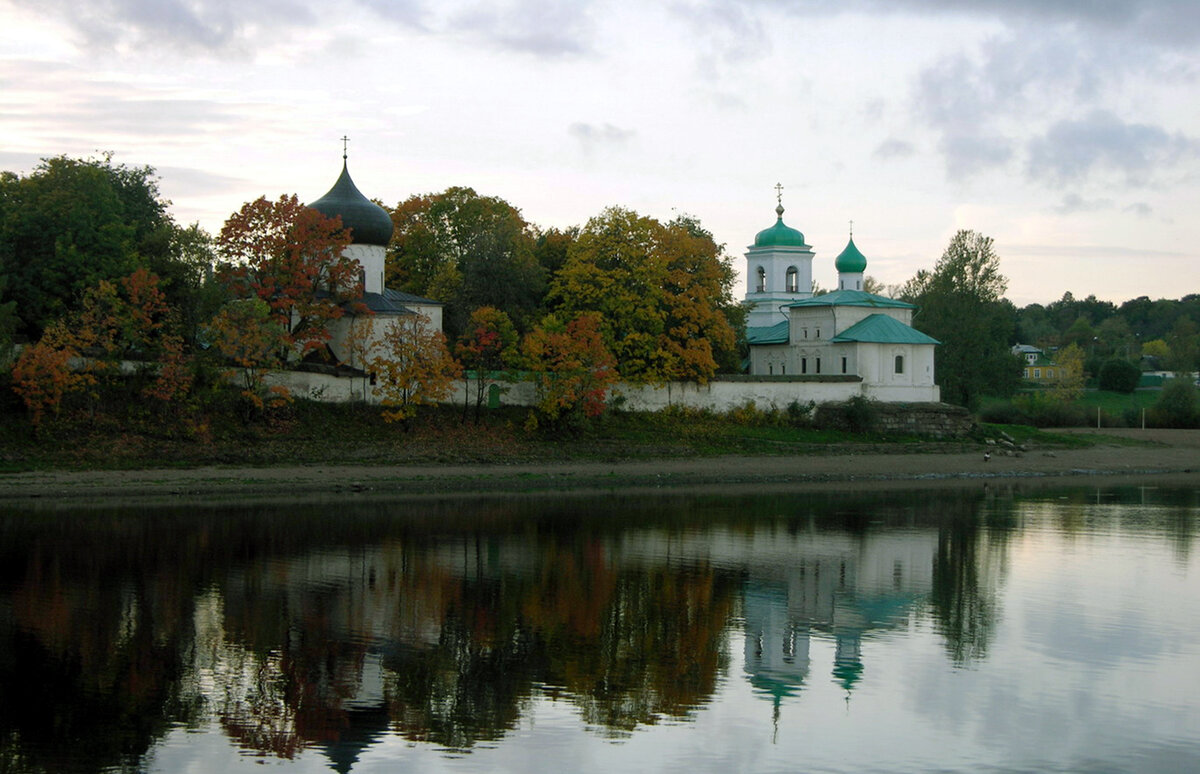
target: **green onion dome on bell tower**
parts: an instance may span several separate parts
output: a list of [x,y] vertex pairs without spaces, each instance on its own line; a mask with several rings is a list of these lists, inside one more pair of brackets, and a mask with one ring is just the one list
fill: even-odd
[[865,272],[867,264],[867,259],[859,250],[854,243],[851,236],[845,249],[839,254],[835,260],[835,268],[840,273],[852,274]]
[[387,247],[393,233],[393,223],[386,210],[371,201],[360,192],[350,177],[344,156],[343,170],[335,184],[325,195],[308,205],[328,217],[340,216],[343,226],[349,229],[352,243]]
[[780,203],[776,208],[777,222],[772,226],[759,232],[756,236],[754,242],[754,247],[806,247],[805,238],[801,232],[784,224],[782,217],[785,208]]

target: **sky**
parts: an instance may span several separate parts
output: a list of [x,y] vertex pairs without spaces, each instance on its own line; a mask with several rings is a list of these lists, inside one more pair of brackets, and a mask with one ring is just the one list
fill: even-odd
[[174,219],[215,232],[246,201],[292,193],[311,202],[329,190],[341,170],[342,136],[349,137],[349,169],[360,191],[389,205],[456,185],[503,198],[541,228],[580,225],[614,204],[663,220],[692,214],[724,244],[744,282],[746,246],[775,220],[776,184],[781,184],[785,223],[802,231],[815,252],[812,276],[824,288],[837,286],[833,260],[846,244],[852,220],[855,243],[868,258],[867,274],[890,286],[932,267],[958,228],[991,236],[1014,304],[1051,303],[1069,292],[1117,302],[1141,296],[1175,299],[1200,289],[1200,4],[1188,0],[435,0],[0,0],[0,168],[27,175],[44,156],[113,153],[115,162],[156,168]]

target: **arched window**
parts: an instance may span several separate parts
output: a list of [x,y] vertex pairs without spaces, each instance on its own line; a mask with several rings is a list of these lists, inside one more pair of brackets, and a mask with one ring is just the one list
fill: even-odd
[[798,270],[794,266],[788,268],[786,274],[786,291],[790,293],[794,293],[799,291],[798,276]]
[[761,293],[766,292],[766,273],[763,267],[759,266],[757,269],[757,281],[756,292]]
[[904,355],[896,355],[895,358],[894,372],[899,375],[904,373]]

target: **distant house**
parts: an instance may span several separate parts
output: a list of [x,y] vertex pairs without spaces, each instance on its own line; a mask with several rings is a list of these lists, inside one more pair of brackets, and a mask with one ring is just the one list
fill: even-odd
[[1052,356],[1043,350],[1031,345],[1023,344],[1015,344],[1010,351],[1024,360],[1023,380],[1037,384],[1045,384],[1060,381],[1064,375],[1063,369],[1057,365]]

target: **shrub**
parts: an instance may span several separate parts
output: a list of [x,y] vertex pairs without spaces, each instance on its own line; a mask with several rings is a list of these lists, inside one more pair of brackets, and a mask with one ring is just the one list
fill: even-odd
[[980,411],[980,421],[992,424],[1027,425],[1033,424],[1031,418],[1014,403],[1009,401],[993,403]]
[[1136,365],[1124,359],[1116,358],[1104,362],[1099,370],[1099,389],[1128,394],[1135,390],[1141,377],[1141,371]]
[[1083,426],[1087,424],[1086,410],[1076,404],[1062,400],[1053,395],[1042,393],[1030,393],[1016,397],[1013,404],[1029,418],[1029,423],[1037,427],[1062,427]]
[[1147,422],[1155,427],[1188,428],[1200,426],[1200,407],[1197,403],[1197,388],[1186,379],[1173,379],[1166,383],[1158,400],[1147,412]]

